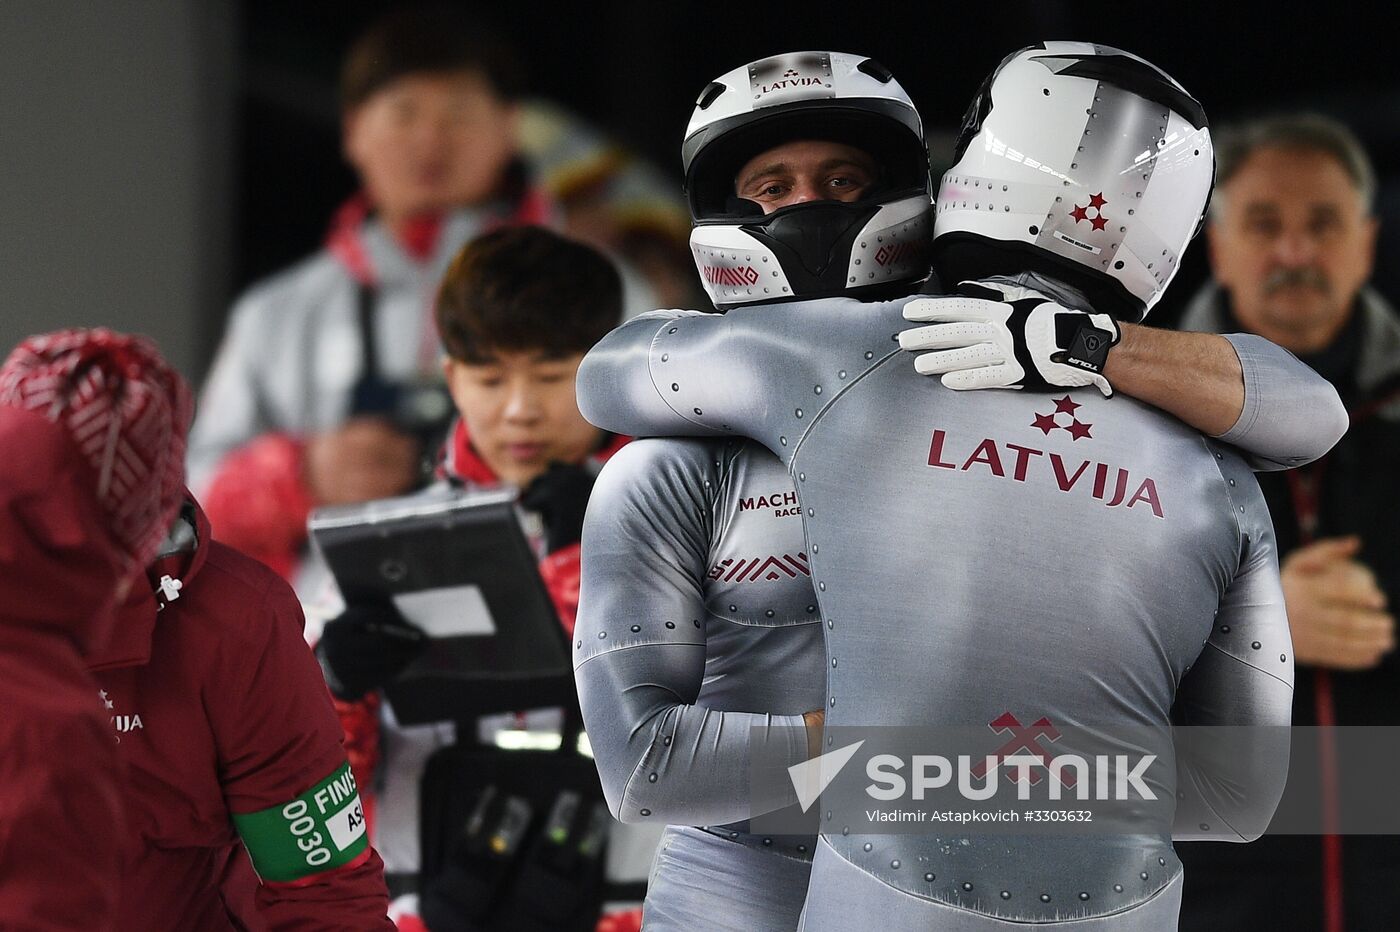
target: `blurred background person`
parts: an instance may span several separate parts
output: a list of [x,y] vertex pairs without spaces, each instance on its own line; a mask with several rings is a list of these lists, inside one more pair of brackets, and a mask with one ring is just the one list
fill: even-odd
[[[446,274],[436,304],[436,319],[447,349],[443,368],[457,414],[439,469],[440,481],[466,491],[509,485],[521,490],[520,504],[533,519],[529,537],[540,558],[540,570],[566,635],[572,632],[578,603],[581,537],[584,515],[597,471],[627,440],[598,430],[583,419],[575,401],[575,374],[585,352],[622,319],[622,282],[613,264],[595,249],[540,227],[498,230],[465,246]],[[374,790],[374,842],[384,855],[394,891],[411,896],[419,890],[422,825],[435,818],[419,792],[430,755],[461,740],[493,744],[500,729],[560,732],[565,720],[561,709],[482,717],[480,721],[400,726],[378,690],[397,676],[426,647],[425,636],[388,603],[352,604],[326,624],[317,647],[331,690],[338,697],[360,785]],[[395,906],[396,917],[416,915],[418,901],[406,898]],[[450,896],[432,901],[450,913]]]
[[321,251],[252,288],[239,300],[204,390],[190,445],[191,485],[208,489],[207,505],[220,537],[293,578],[310,507],[368,500],[406,492],[422,480],[421,462],[451,415],[450,401],[440,387],[437,335],[431,323],[431,296],[450,259],[469,238],[501,225],[558,222],[556,207],[535,184],[517,146],[517,98],[521,85],[519,64],[505,45],[460,7],[440,6],[394,10],[370,26],[346,54],[340,81],[343,153],[363,186],[337,213]]
[[[1400,593],[1400,519],[1388,505],[1400,463],[1400,326],[1393,309],[1370,284],[1380,223],[1375,213],[1377,178],[1364,148],[1346,125],[1316,114],[1292,113],[1249,122],[1223,134],[1216,149],[1217,182],[1206,234],[1213,280],[1202,289],[1184,315],[1182,328],[1212,332],[1251,331],[1288,348],[1333,384],[1350,410],[1351,428],[1325,458],[1290,472],[1258,475],[1274,520],[1282,562],[1282,578],[1297,664],[1293,717],[1294,725],[1400,725],[1400,662],[1394,652],[1393,602]],[[1195,845],[1182,847],[1187,879],[1181,921],[1182,929],[1338,930],[1387,928],[1400,912],[1400,839],[1390,836],[1267,836],[1250,846]],[[1323,799],[1304,802],[1351,825],[1365,824],[1364,806],[1391,799],[1393,783],[1343,768],[1329,777],[1334,762],[1295,754],[1292,771],[1313,777],[1291,780],[1288,793],[1314,792],[1320,778]],[[1320,756],[1332,754],[1324,737]]]
[[102,330],[68,330],[32,338],[15,348],[0,373],[0,671],[0,928],[20,930],[100,930],[112,928],[123,889],[122,856],[130,831],[122,800],[124,781],[110,721],[87,666],[107,646],[116,626],[115,608],[157,548],[182,498],[184,445],[192,407],[189,388],[148,341]]
[[708,308],[708,301],[695,274],[689,247],[690,219],[678,185],[656,167],[588,121],[559,106],[539,97],[522,102],[519,124],[521,147],[539,173],[540,182],[563,210],[565,232],[627,262],[619,270],[626,276],[640,276],[653,293],[656,307]]
[[650,275],[623,264],[625,304],[632,313],[657,306],[651,278],[676,294],[675,275],[664,277],[677,250],[672,219],[643,166],[562,112],[538,103],[522,114],[523,67],[511,48],[466,6],[440,4],[398,7],[376,21],[351,45],[340,78],[343,153],[362,189],[338,210],[322,250],[253,287],[239,300],[201,398],[200,415],[191,434],[191,483],[202,490],[219,538],[267,562],[314,601],[323,577],[314,563],[302,574],[306,516],[312,507],[359,502],[400,494],[420,485],[453,412],[436,364],[440,344],[431,317],[432,294],[449,260],[464,243],[497,227],[525,224],[563,226],[614,255],[636,255]]

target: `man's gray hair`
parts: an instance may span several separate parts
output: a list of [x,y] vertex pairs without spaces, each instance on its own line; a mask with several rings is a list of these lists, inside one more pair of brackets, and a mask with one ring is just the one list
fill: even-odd
[[[1353,131],[1338,120],[1316,113],[1303,112],[1271,116],[1224,128],[1215,141],[1216,176],[1215,185],[1218,193],[1252,154],[1261,149],[1301,150],[1321,153],[1335,159],[1347,173],[1360,196],[1363,210],[1368,215],[1373,213],[1377,189],[1375,169],[1365,149]],[[1216,197],[1213,202],[1212,215],[1218,214],[1222,198]]]

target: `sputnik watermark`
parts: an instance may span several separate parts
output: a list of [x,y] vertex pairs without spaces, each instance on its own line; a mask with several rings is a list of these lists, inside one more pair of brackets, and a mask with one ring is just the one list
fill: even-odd
[[[1174,746],[1170,728],[1060,727],[1044,717],[1018,715],[1008,711],[979,726],[915,728],[837,726],[825,729],[826,753],[804,762],[776,761],[793,743],[756,739],[753,760],[755,831],[787,834],[811,830],[885,833],[938,832],[952,824],[978,827],[978,831],[1080,832],[1174,834],[1174,820],[1189,814],[1196,824],[1211,824],[1210,836],[1230,823],[1220,813],[1218,799],[1204,797],[1199,787],[1217,785],[1194,780],[1191,767],[1258,750],[1261,760],[1275,752],[1250,736],[1195,736],[1192,754]],[[1287,771],[1287,735],[1283,735],[1278,771]],[[779,798],[779,789],[789,802],[776,807],[759,805]]]
[[[959,755],[956,760],[957,791],[965,800],[980,801],[996,798],[999,791],[998,775],[1004,766],[1015,771],[1011,778],[1020,801],[1030,800],[1039,767],[1049,773],[1048,800],[1062,800],[1066,788],[1076,800],[1122,801],[1133,799],[1155,801],[1159,797],[1142,778],[1157,759],[1157,755],[1095,755],[1092,762],[1076,754],[1059,755],[1048,760],[1033,754],[1018,754],[1000,758],[989,754],[975,760],[971,755]],[[866,761],[866,774],[872,782],[866,789],[872,798],[886,801],[909,797],[915,800],[924,800],[928,792],[950,787],[955,765],[943,755],[914,755],[910,761],[910,779],[902,774],[906,761],[893,754],[879,754]]]
[[[1050,778],[1046,795],[1049,800],[1158,800],[1158,796],[1142,777],[1157,760],[1157,755],[1094,755],[1092,761],[1074,753],[1049,757],[1033,754],[956,756],[956,762],[943,755],[915,754],[909,760],[885,752],[866,759],[867,793],[874,801],[891,801],[906,798],[922,802],[931,792],[955,786],[959,796],[972,802],[994,799],[1000,791],[999,775],[1004,767],[1013,771],[1009,778],[1019,801],[1029,801],[1042,769]],[[802,811],[806,812],[866,742],[862,740],[787,768]],[[875,819],[871,821],[928,821],[928,811],[920,810],[921,818]]]
[[[793,746],[806,746],[806,733],[799,727],[791,737],[775,735],[773,728],[756,729],[751,738],[752,831],[761,834],[1005,834],[1009,835],[1146,834],[1178,840],[1248,841],[1263,835],[1400,835],[1400,806],[1393,781],[1400,770],[1400,726],[1189,726],[1059,725],[1044,717],[1009,709],[981,726],[893,727],[829,726],[822,735],[826,753],[795,765],[789,755]],[[1327,754],[1336,759],[1341,785],[1325,785],[1318,762]],[[1323,802],[1340,791],[1343,805],[1329,808]]]

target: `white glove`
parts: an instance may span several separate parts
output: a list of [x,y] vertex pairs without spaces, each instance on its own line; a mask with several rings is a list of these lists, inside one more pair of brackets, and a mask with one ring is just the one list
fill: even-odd
[[1066,308],[1028,289],[965,281],[948,297],[919,297],[904,305],[903,316],[910,321],[934,323],[900,332],[899,343],[904,350],[920,351],[915,358],[915,370],[924,375],[941,375],[944,386],[959,390],[998,388],[1045,390],[1055,387],[1078,387],[1093,384],[1108,398],[1114,391],[1102,372],[1110,348],[1121,340],[1121,330],[1111,316]]

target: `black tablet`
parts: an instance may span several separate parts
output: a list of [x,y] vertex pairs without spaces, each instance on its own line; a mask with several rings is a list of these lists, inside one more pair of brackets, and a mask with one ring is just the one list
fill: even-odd
[[429,632],[430,648],[384,690],[398,720],[405,724],[470,718],[481,714],[571,703],[574,689],[567,641],[537,568],[537,559],[524,535],[513,489],[475,493],[438,487],[413,496],[316,510],[309,521],[311,539],[330,569],[347,604],[363,599],[391,599],[406,618]]

